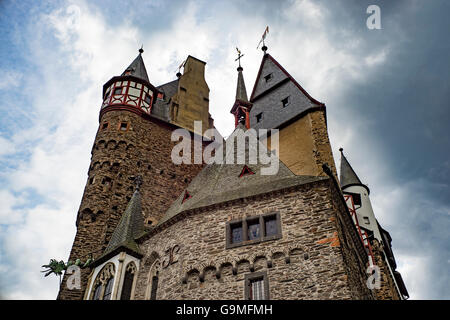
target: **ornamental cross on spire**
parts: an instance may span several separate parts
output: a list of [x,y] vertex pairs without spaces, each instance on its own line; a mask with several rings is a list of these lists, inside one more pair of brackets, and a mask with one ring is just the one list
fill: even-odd
[[241,68],[240,59],[245,55],[240,53],[242,52],[236,47],[237,53],[238,51],[238,56],[235,60],[235,61],[239,61],[239,68]]

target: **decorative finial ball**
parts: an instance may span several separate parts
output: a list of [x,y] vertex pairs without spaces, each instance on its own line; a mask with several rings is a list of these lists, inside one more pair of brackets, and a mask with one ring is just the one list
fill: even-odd
[[265,54],[266,50],[267,52],[268,47],[264,45],[262,48],[262,52],[263,50]]
[[243,71],[243,69],[240,65],[237,69],[238,73],[240,71]]
[[139,50],[139,54],[140,52],[141,54],[144,52],[143,48],[140,48]]
[[343,150],[342,146],[339,150],[341,153]]
[[179,79],[180,78],[182,74],[179,72],[178,71],[176,75]]

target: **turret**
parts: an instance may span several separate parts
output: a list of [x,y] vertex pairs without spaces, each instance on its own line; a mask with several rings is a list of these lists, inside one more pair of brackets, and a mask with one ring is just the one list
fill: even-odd
[[[389,233],[381,227],[374,214],[369,197],[370,191],[369,187],[362,183],[343,153],[343,149],[340,147],[341,156],[340,179],[340,185],[356,226],[368,253],[373,263],[380,267],[383,284],[377,294],[383,297],[387,294],[393,300],[396,296],[401,299],[407,299],[409,295],[400,273],[396,269],[397,267],[391,244],[392,239]],[[397,295],[392,292],[397,290]]]
[[153,105],[154,99],[158,92],[158,90],[150,83],[142,56],[143,50],[141,47],[139,54],[120,76],[115,76],[103,85],[103,101],[100,114],[100,118],[108,111],[125,109],[136,113],[140,115],[144,114],[150,114]]
[[243,75],[243,69],[240,64],[240,57],[242,57],[239,51],[239,67],[237,68],[238,74],[236,93],[235,102],[230,112],[234,115],[235,119],[235,126],[236,128],[240,122],[248,129],[250,128],[250,111],[253,104],[248,101],[247,93]]
[[367,185],[363,184],[353,169],[343,153],[343,149],[340,148],[341,155],[340,178],[340,183],[342,191],[346,194],[352,195],[357,215],[358,221],[361,227],[370,231],[377,240],[381,242],[382,238],[378,226],[371,204],[369,196],[370,191]]
[[85,294],[85,299],[94,300],[130,300],[135,286],[136,278],[140,265],[140,259],[143,255],[138,245],[135,240],[143,234],[144,230],[144,219],[142,213],[141,196],[139,191],[142,177],[138,176],[136,180],[136,188],[119,222],[112,235],[111,239],[102,255],[92,263],[93,271],[88,283],[88,289]]

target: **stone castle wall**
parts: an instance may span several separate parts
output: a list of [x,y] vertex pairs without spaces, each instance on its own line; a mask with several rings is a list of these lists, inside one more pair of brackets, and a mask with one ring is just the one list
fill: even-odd
[[[143,183],[141,188],[143,213],[146,219],[146,224],[156,224],[167,208],[198,173],[203,165],[173,165],[170,154],[175,143],[170,141],[171,134],[174,127],[154,120],[145,119],[135,113],[124,111],[111,111],[104,114],[100,122],[99,130],[96,136],[92,150],[92,155],[87,182],[79,209],[77,221],[77,231],[69,260],[81,259],[85,261],[89,253],[94,252],[94,257],[99,256],[105,248],[135,188],[133,178],[140,174],[143,178]],[[82,290],[67,290],[66,285],[66,277],[64,277],[58,299],[82,299],[83,293],[89,272],[85,269],[82,273]],[[119,130],[122,122],[129,124],[126,130]],[[104,123],[108,123],[108,127],[103,129]]]
[[[371,293],[364,285],[365,279],[360,277],[358,270],[362,269],[357,251],[343,248],[339,239],[344,235],[351,239],[350,232],[357,232],[344,226],[340,227],[336,222],[345,212],[335,204],[335,200],[330,191],[332,187],[330,179],[301,186],[282,192],[273,193],[235,201],[195,212],[160,230],[158,229],[140,245],[146,255],[140,265],[134,299],[144,299],[148,297],[151,275],[155,274],[152,266],[159,263],[158,270],[159,283],[157,293],[157,299],[244,299],[244,283],[245,275],[257,272],[266,272],[269,283],[270,299],[357,299],[372,298]],[[280,213],[282,238],[259,243],[226,249],[226,222],[273,212]],[[355,277],[349,273],[356,271],[359,275]]]

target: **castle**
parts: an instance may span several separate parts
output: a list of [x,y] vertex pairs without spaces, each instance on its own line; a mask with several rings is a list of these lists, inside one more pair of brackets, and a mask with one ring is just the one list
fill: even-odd
[[[116,300],[177,299],[407,299],[408,294],[395,262],[389,234],[378,224],[370,204],[368,187],[362,183],[342,153],[339,182],[328,137],[325,105],[311,97],[263,46],[263,57],[253,89],[248,99],[242,68],[239,63],[235,104],[231,108],[236,129],[224,144],[235,138],[250,138],[254,129],[278,129],[279,168],[276,174],[262,175],[265,165],[258,154],[257,162],[245,158],[245,163],[222,164],[216,163],[174,164],[171,158],[172,150],[177,143],[170,138],[175,129],[186,129],[192,139],[200,137],[202,150],[216,141],[195,130],[194,121],[201,121],[203,129],[214,129],[214,122],[209,112],[209,88],[205,80],[205,62],[191,56],[186,59],[183,74],[178,72],[177,79],[156,87],[151,84],[142,57],[143,50],[120,76],[115,76],[104,84],[98,131],[94,142],[86,186],[76,221],[77,230],[69,260],[90,256],[95,261],[81,272],[81,289],[68,289],[68,275],[63,276],[58,299]],[[258,147],[273,155],[274,136],[268,134],[258,139]],[[368,278],[378,276],[378,286],[370,287]],[[244,151],[249,154],[255,146],[247,143]]]

